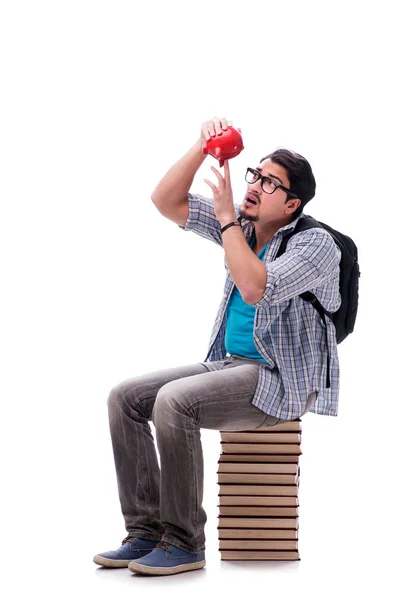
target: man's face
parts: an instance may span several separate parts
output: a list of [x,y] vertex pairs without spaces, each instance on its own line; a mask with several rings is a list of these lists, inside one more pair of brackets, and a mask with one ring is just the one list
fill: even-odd
[[[272,194],[266,193],[261,186],[261,178],[254,183],[249,183],[247,189],[244,200],[240,208],[239,212],[246,220],[270,223],[279,222],[287,219],[296,209],[300,202],[298,199],[291,198],[285,203],[288,194],[280,188],[276,188]],[[286,169],[268,158],[254,169],[262,175],[268,177],[274,182],[290,189],[290,184]],[[287,210],[292,207],[293,211]],[[252,205],[251,200],[256,203]]]

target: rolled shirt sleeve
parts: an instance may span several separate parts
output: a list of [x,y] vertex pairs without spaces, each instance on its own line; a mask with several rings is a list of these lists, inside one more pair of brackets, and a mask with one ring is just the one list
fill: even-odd
[[266,288],[262,298],[254,305],[260,308],[281,303],[297,296],[307,291],[311,291],[321,286],[330,279],[337,277],[337,294],[339,290],[339,274],[340,252],[331,235],[321,228],[314,228],[298,233],[289,240],[286,252],[274,261],[266,263],[267,277]]
[[[213,200],[198,194],[188,192],[188,198],[189,214],[185,226],[177,225],[182,229],[186,231],[193,231],[203,237],[223,247],[221,233],[221,225],[216,217]],[[239,216],[240,205],[234,205],[237,217]]]

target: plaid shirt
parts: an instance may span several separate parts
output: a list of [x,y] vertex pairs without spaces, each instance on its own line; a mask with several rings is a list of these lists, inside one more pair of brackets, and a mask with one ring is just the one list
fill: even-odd
[[[341,301],[339,290],[339,266],[341,254],[333,239],[325,229],[315,228],[298,233],[289,240],[286,252],[275,260],[285,230],[293,229],[298,220],[306,216],[302,213],[299,217],[276,232],[269,243],[263,259],[267,272],[267,285],[263,296],[256,304],[253,335],[256,348],[270,365],[260,362],[259,377],[252,404],[266,413],[287,420],[296,419],[305,412],[309,394],[316,391],[317,397],[309,411],[320,414],[338,416],[339,370],[335,326],[327,317],[327,332],[320,316],[312,304],[301,299],[298,295],[306,291],[312,291],[327,311],[334,312],[339,308]],[[215,214],[213,201],[198,194],[189,193],[189,216],[183,230],[192,231],[222,247],[221,226]],[[226,278],[224,292],[214,325],[205,362],[222,360],[226,357],[225,338],[227,307],[234,283],[225,258]],[[237,218],[241,223],[242,231],[249,244],[255,224],[239,215],[239,205],[234,205]],[[327,370],[327,355],[326,338],[329,346],[330,387],[326,388]]]

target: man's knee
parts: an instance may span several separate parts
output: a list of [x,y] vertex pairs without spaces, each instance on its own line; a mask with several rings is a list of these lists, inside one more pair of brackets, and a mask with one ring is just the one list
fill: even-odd
[[131,383],[129,387],[122,382],[114,386],[110,391],[108,396],[107,403],[108,409],[110,413],[117,412],[126,412],[131,410],[136,407],[137,401],[135,392],[135,388]]
[[174,417],[179,417],[179,415],[186,414],[186,408],[187,396],[182,389],[182,385],[176,385],[177,381],[171,381],[161,387],[156,397],[152,413],[152,420],[155,425],[161,425],[174,419]]
[[107,401],[108,410],[110,411],[120,410],[124,401],[121,388],[118,384],[110,390]]

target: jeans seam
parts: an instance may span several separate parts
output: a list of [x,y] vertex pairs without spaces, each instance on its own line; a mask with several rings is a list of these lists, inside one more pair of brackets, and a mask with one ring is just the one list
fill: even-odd
[[[144,428],[140,425],[146,426],[146,423],[137,423],[134,418],[134,415],[128,416],[122,409],[123,416],[127,418],[129,422],[133,422],[138,427],[139,431],[138,439],[139,453],[139,462],[141,458],[144,463],[146,468],[147,478],[146,484],[143,485],[143,488],[146,504],[148,508],[150,505],[150,474],[149,465],[147,459],[147,455],[145,451],[146,444],[145,437]],[[141,418],[147,420],[147,417],[143,417],[138,411],[127,403],[125,394],[123,390],[121,390],[121,394],[124,400],[125,405],[129,406],[131,413],[135,413]],[[142,399],[141,398],[138,402],[139,405],[141,403]],[[150,429],[149,421],[147,421],[147,425]],[[144,398],[148,400],[148,397]],[[139,467],[136,465],[136,469]]]
[[197,517],[197,506],[196,508],[197,503],[198,483],[197,479],[195,466],[194,462],[194,451],[193,447],[194,441],[193,427],[192,420],[189,418],[190,427],[189,428],[190,439],[189,442],[189,452],[191,464],[191,469],[192,481],[194,481],[195,487],[193,498],[193,503],[191,508],[192,512],[192,522],[195,523],[197,522],[196,515]]

